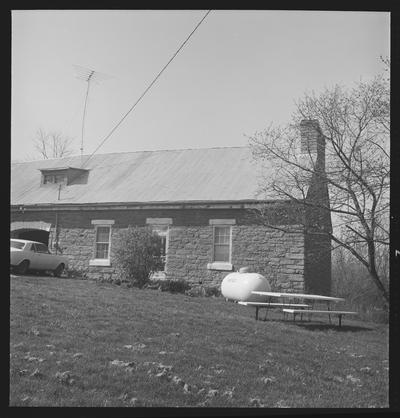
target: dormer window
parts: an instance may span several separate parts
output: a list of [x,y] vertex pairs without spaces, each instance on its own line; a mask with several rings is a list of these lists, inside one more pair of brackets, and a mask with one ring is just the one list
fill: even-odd
[[65,184],[67,180],[67,178],[65,174],[44,174],[43,177],[43,184],[53,183],[60,184]]
[[59,167],[57,168],[50,168],[40,169],[41,173],[42,173],[41,182],[42,185],[57,184],[67,185],[76,184],[86,184],[87,182],[89,170],[85,169],[70,167]]

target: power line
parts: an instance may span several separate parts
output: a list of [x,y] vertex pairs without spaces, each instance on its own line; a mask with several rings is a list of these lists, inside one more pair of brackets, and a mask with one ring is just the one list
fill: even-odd
[[122,123],[125,119],[142,99],[155,83],[164,71],[169,65],[173,60],[188,41],[194,33],[206,18],[211,11],[212,10],[208,10],[207,12],[195,27],[189,35],[174,54],[149,85],[137,100],[125,114],[120,120],[112,129],[107,136],[103,139],[99,145],[94,151],[86,160],[81,167],[83,167],[92,157],[113,133]]

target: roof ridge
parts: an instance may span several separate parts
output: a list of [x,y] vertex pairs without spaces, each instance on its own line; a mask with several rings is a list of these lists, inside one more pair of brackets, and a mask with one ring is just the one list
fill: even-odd
[[[188,151],[207,150],[220,149],[249,148],[249,145],[244,145],[240,146],[222,146],[214,147],[192,148],[165,149],[147,150],[127,151],[113,152],[109,153],[95,154],[98,156],[112,155],[121,154],[127,154],[146,153],[165,152]],[[35,162],[39,162],[70,159],[81,157],[80,155],[71,155],[65,157],[55,158],[39,159],[35,160],[19,161],[11,161],[11,164],[22,164]],[[85,154],[81,158],[89,157],[91,154]]]

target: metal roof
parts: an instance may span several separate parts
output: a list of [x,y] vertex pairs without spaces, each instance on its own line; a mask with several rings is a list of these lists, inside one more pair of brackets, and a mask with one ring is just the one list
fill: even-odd
[[41,185],[41,170],[56,169],[62,167],[79,168],[88,156],[80,156],[16,163],[11,163],[11,205],[69,204],[122,203],[152,203],[244,201],[261,199],[258,192],[265,169],[253,160],[249,147],[228,147],[220,148],[172,150],[115,153],[94,155],[83,168],[90,170],[86,183],[63,186],[58,200],[58,184]]

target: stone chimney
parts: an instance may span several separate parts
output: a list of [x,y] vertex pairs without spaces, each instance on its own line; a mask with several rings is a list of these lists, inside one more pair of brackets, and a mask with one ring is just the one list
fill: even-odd
[[313,293],[325,295],[330,295],[331,289],[331,240],[330,233],[332,230],[328,185],[325,169],[325,138],[321,130],[317,120],[302,120],[300,124],[301,148],[301,153],[313,163],[313,171],[306,197],[305,215],[304,224],[305,228],[304,243],[304,288],[306,293]]
[[325,139],[320,128],[318,120],[305,119],[301,121],[300,125],[301,145],[301,153],[309,155],[310,154],[316,154],[317,157],[316,162],[316,170],[325,170]]

